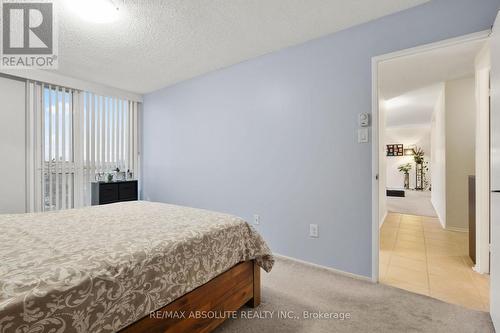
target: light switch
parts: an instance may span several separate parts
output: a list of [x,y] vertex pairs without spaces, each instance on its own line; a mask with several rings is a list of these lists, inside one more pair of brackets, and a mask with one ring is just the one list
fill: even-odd
[[358,143],[368,143],[369,141],[369,132],[368,128],[361,128],[359,129],[358,130]]

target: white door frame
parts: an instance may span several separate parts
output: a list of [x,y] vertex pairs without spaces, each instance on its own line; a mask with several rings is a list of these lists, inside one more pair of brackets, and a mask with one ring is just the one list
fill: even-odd
[[476,233],[476,261],[474,269],[477,272],[482,274],[490,272],[490,252],[489,248],[490,238],[490,227],[481,221],[490,221],[490,197],[491,193],[490,184],[490,152],[491,148],[490,139],[490,131],[485,129],[490,127],[490,89],[491,55],[490,42],[485,44],[476,57],[475,66],[475,79],[476,89],[475,93],[476,103],[476,142],[475,146],[476,174],[476,220],[477,224]]
[[378,82],[378,66],[380,62],[401,57],[408,56],[437,49],[473,41],[488,40],[491,31],[489,30],[479,32],[445,40],[398,51],[378,56],[372,58],[372,282],[378,282],[379,276],[379,228],[380,224],[379,217],[379,185],[378,176],[380,171],[379,162],[380,164],[379,147],[379,130],[381,125],[379,122],[379,105]]

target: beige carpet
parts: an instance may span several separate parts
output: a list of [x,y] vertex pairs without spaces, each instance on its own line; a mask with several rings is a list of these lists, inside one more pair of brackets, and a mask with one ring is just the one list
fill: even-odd
[[[428,297],[415,294],[391,287],[354,279],[337,274],[330,271],[279,258],[272,272],[262,274],[262,305],[255,309],[244,308],[247,317],[258,314],[269,319],[248,319],[240,318],[227,320],[216,332],[252,333],[263,332],[299,332],[303,333],[328,332],[417,332],[487,333],[494,332],[489,313],[469,310],[460,306],[448,304]],[[351,319],[342,320],[332,319],[309,320],[301,318],[303,311],[342,312],[350,313]],[[299,319],[277,319],[278,311],[292,311]]]

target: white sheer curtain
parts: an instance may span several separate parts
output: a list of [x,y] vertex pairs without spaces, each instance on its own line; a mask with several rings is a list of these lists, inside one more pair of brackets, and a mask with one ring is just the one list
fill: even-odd
[[129,171],[135,179],[139,172],[138,145],[138,103],[108,96],[102,96],[87,92],[32,81],[28,81],[26,90],[27,112],[27,206],[29,212],[65,209],[90,205],[90,183],[96,180],[96,174],[107,174],[118,168],[124,171]]

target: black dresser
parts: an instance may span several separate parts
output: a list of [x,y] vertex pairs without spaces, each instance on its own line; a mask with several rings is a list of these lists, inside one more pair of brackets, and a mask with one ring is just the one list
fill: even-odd
[[100,182],[91,182],[91,205],[100,205],[118,202],[138,200],[138,180],[130,180],[128,181]]

